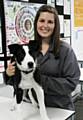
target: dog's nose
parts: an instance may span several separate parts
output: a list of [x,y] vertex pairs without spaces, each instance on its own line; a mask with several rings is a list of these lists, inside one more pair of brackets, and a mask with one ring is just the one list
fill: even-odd
[[33,68],[33,62],[29,62],[28,65],[29,68]]

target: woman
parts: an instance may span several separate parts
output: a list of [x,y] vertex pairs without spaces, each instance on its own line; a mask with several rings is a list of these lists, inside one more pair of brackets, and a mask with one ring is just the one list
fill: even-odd
[[[74,90],[79,81],[80,73],[78,63],[76,57],[72,48],[66,43],[60,40],[60,25],[57,10],[51,6],[47,5],[44,5],[40,7],[36,15],[34,23],[34,30],[35,42],[37,42],[39,46],[37,51],[35,51],[37,59],[38,65],[37,76],[36,74],[35,78],[39,78],[41,84],[44,90],[45,96],[45,105],[51,107],[57,107],[72,110],[74,110],[74,107],[72,99],[71,94]],[[9,64],[6,70],[6,74],[9,76],[15,75],[14,74],[15,70],[15,66],[12,65],[16,64],[14,62]]]

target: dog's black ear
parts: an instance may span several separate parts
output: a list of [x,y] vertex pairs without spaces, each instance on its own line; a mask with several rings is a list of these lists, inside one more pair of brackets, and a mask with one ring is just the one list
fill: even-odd
[[8,45],[8,47],[10,51],[11,54],[16,54],[18,50],[19,50],[21,46],[18,44],[10,44],[12,45]]

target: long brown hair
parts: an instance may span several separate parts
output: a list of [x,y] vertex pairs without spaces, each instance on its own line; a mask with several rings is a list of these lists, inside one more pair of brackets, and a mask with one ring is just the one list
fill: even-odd
[[55,24],[54,32],[53,33],[51,37],[51,42],[53,42],[53,52],[55,56],[56,56],[59,51],[60,41],[60,24],[57,10],[53,7],[49,5],[45,5],[41,6],[37,12],[36,17],[35,15],[34,26],[34,38],[38,43],[40,48],[41,46],[41,35],[40,37],[37,31],[37,22],[39,17],[42,12],[48,12],[54,14]]

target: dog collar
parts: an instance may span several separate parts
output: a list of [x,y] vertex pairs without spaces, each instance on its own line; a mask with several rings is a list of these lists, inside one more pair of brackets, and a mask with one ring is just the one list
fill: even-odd
[[32,72],[33,70],[33,69],[29,71],[22,71],[23,73],[28,74]]

